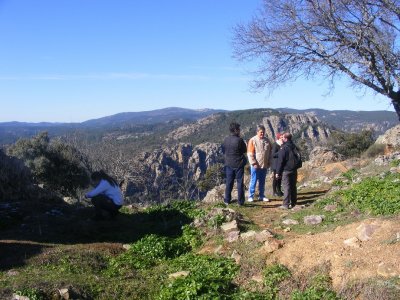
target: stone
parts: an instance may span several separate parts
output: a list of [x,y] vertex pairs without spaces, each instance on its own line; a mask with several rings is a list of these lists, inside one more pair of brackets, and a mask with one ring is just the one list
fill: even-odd
[[345,245],[349,247],[357,248],[361,248],[360,241],[357,237],[351,237],[353,238],[346,239],[344,242]]
[[239,266],[242,256],[235,250],[234,250],[231,256],[231,259],[232,257],[235,261],[237,265],[238,264]]
[[333,212],[331,211],[336,211],[337,207],[337,205],[335,204],[329,204],[331,205],[326,205],[324,208],[325,211],[329,211]]
[[286,219],[281,222],[285,225],[298,225],[299,223],[298,221],[291,219]]
[[254,230],[253,230],[243,233],[240,235],[241,239],[246,240],[255,238],[257,234]]
[[30,300],[30,298],[25,296],[22,296],[15,294],[14,293],[11,300]]
[[128,250],[132,247],[131,246],[130,244],[123,244],[122,247],[123,249]]
[[271,253],[277,250],[282,247],[283,247],[284,243],[285,242],[272,238],[274,239],[270,239],[265,242],[263,248],[261,249],[267,252],[267,253]]
[[238,230],[236,231],[232,231],[228,232],[228,234],[226,236],[226,241],[230,243],[237,241],[239,239],[240,231]]
[[311,215],[309,216],[305,216],[304,219],[304,223],[307,225],[316,225],[322,223],[324,216],[322,215]]
[[380,227],[379,225],[369,224],[362,224],[357,227],[358,234],[357,232],[357,238],[362,241],[367,241],[371,239],[375,231]]
[[62,288],[64,289],[59,289],[58,291],[60,295],[61,299],[65,300],[69,300],[70,299],[70,295],[69,290],[68,288]]
[[167,276],[170,278],[186,277],[190,274],[190,272],[186,271],[185,271],[177,271],[179,272],[172,273]]
[[238,225],[236,220],[233,220],[233,221],[226,223],[225,223],[221,225],[221,229],[225,232],[238,231]]
[[274,234],[267,229],[265,229],[261,231],[262,232],[257,233],[255,237],[256,241],[260,242],[264,242],[270,238],[273,238]]

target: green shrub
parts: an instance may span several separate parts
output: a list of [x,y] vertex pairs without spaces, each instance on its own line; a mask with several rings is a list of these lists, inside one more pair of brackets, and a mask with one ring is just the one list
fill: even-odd
[[44,298],[42,292],[36,289],[32,288],[25,288],[27,289],[22,289],[15,292],[15,294],[19,296],[23,296],[29,298],[29,300],[43,300]]
[[219,163],[216,164],[211,166],[207,168],[206,172],[203,179],[199,181],[198,186],[200,191],[205,192],[209,191],[213,188],[222,184],[225,176],[223,164]]
[[32,175],[29,169],[25,166],[21,160],[5,155],[0,148],[0,200],[9,200],[16,197],[19,199],[31,196],[29,190],[29,188],[32,183]]
[[336,294],[334,291],[323,289],[319,289],[314,287],[310,287],[303,291],[299,291],[297,290],[293,292],[291,296],[291,300],[335,300],[340,299]]
[[374,142],[374,135],[373,131],[369,130],[365,130],[359,133],[352,133],[333,131],[332,135],[328,144],[333,150],[347,157],[352,157],[359,156],[371,146]]
[[366,157],[371,158],[375,157],[379,155],[384,154],[384,151],[386,146],[383,144],[372,144],[364,153],[363,155]]
[[8,149],[9,154],[23,160],[26,166],[30,168],[35,178],[39,183],[43,183],[52,189],[66,195],[75,196],[77,189],[88,187],[89,181],[88,163],[87,160],[78,150],[71,146],[58,141],[50,142],[47,132],[43,132],[30,139],[20,139]]
[[188,276],[178,278],[163,287],[159,295],[158,299],[165,300],[169,299],[173,300],[188,299],[231,299],[237,288],[231,283],[239,268],[232,259],[219,258],[203,255],[188,254],[178,258],[171,263],[171,272],[175,272],[183,270],[189,272]]
[[370,177],[363,180],[359,184],[354,184],[350,189],[341,191],[338,193],[342,198],[343,205],[353,205],[362,211],[371,213],[375,215],[389,215],[394,214],[400,211],[400,203],[399,199],[400,191],[400,174],[388,174],[384,178],[374,177]]
[[145,269],[153,266],[164,260],[176,257],[190,250],[188,245],[181,239],[175,239],[167,237],[161,237],[154,234],[150,234],[138,241],[130,245],[130,249],[118,256],[111,259],[108,271],[111,274],[120,273],[121,271],[135,269]]
[[267,266],[267,267],[263,272],[263,281],[265,286],[266,294],[267,299],[275,299],[279,290],[279,283],[288,278],[292,276],[291,275],[290,271],[283,265],[279,264],[275,264],[273,265]]

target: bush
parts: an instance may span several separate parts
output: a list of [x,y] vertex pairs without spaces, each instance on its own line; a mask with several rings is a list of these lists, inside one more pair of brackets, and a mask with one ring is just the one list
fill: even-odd
[[232,299],[232,295],[236,292],[236,287],[231,283],[239,268],[232,259],[220,258],[215,258],[210,256],[202,255],[187,254],[178,258],[172,262],[172,268],[171,272],[175,272],[185,270],[189,274],[185,277],[180,277],[162,288],[159,298],[163,300],[196,299]]
[[391,215],[400,212],[400,203],[399,199],[400,191],[400,174],[389,174],[382,178],[376,177],[370,177],[363,180],[359,184],[354,184],[350,189],[341,191],[338,193],[342,198],[343,205],[353,205],[362,211],[371,213],[375,215]]
[[76,190],[80,188],[85,188],[89,183],[89,172],[87,167],[88,163],[86,158],[75,148],[59,141],[51,142],[46,131],[39,134],[31,139],[21,139],[8,149],[9,154],[23,160],[26,166],[31,169],[35,179],[40,183],[43,183],[52,189],[66,195],[76,196]]
[[32,175],[30,171],[24,164],[21,160],[5,155],[3,151],[0,148],[0,201],[5,200],[9,200],[18,197],[19,199],[29,197],[29,188],[32,183]]
[[365,151],[363,155],[366,157],[371,158],[378,157],[376,156],[380,155],[384,154],[385,148],[386,146],[383,144],[376,144],[374,143]]
[[374,135],[373,131],[369,130],[364,130],[363,132],[357,133],[333,132],[330,140],[328,144],[333,150],[347,157],[354,157],[359,156],[371,146],[374,142]]

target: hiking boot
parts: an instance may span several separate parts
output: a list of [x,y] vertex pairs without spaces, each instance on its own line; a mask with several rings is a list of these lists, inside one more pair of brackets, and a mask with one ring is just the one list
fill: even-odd
[[247,201],[249,202],[253,202],[255,200],[251,197],[249,197]]
[[264,197],[262,199],[263,202],[269,202],[270,200],[268,198]]

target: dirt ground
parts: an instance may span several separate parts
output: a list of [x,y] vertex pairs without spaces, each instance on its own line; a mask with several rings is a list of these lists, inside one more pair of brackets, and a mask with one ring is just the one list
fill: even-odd
[[[400,218],[390,220],[374,219],[368,219],[363,221],[350,224],[342,227],[338,227],[332,232],[324,232],[319,234],[294,236],[289,239],[285,239],[285,243],[284,247],[278,250],[271,255],[267,260],[281,263],[288,267],[294,274],[306,273],[311,269],[327,263],[331,266],[331,270],[330,275],[332,279],[335,290],[339,290],[347,283],[355,279],[360,280],[382,276],[387,277],[400,276]],[[369,240],[365,241],[355,240],[360,229],[359,226],[364,224],[372,225],[376,229]],[[346,246],[345,241],[353,238],[353,242]]]

